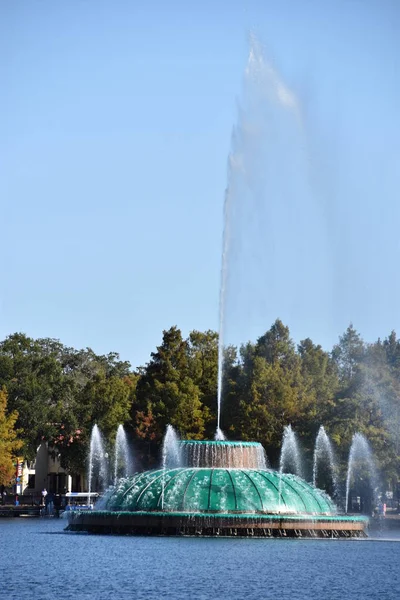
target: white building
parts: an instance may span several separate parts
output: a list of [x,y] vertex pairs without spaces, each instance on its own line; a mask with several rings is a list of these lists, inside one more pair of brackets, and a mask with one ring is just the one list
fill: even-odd
[[63,494],[67,492],[81,492],[86,491],[87,483],[85,475],[81,474],[70,475],[61,465],[60,456],[55,453],[51,452],[46,442],[42,442],[37,451],[36,459],[33,461],[23,461],[19,493],[26,495],[32,494],[36,495],[41,493],[44,488],[49,492]]

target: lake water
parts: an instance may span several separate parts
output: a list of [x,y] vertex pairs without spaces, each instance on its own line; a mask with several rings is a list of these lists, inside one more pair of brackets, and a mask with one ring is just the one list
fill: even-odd
[[159,598],[192,600],[217,599],[286,599],[350,600],[371,599],[388,600],[400,598],[400,540],[323,540],[156,538],[93,535],[63,532],[66,522],[62,519],[0,519],[0,580],[2,596],[6,599],[54,600],[59,597],[63,600],[94,599],[155,599]]

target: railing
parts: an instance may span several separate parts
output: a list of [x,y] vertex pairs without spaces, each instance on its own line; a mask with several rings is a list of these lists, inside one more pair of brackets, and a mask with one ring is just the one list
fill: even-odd
[[[38,506],[42,504],[42,496],[40,492],[33,492],[31,493],[18,495],[19,506]],[[4,495],[3,500],[3,505],[15,505],[15,501],[16,495],[7,493],[9,494]],[[1,505],[1,498],[0,503]]]

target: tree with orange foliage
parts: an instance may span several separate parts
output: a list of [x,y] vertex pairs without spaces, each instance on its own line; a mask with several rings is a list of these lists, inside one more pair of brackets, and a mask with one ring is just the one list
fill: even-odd
[[0,484],[8,485],[14,474],[13,458],[15,457],[17,452],[23,445],[22,441],[17,439],[17,432],[14,428],[18,415],[16,411],[7,414],[7,400],[8,400],[6,388],[4,386],[0,391]]

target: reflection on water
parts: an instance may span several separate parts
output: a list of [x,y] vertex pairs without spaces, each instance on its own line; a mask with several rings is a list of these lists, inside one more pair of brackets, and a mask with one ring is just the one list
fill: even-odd
[[[25,519],[1,520],[0,535],[2,546],[0,565],[0,578],[4,598],[54,600],[58,595],[62,600],[124,598],[149,600],[155,598],[203,600],[208,599],[247,599],[273,598],[342,600],[377,599],[393,600],[400,597],[400,544],[385,541],[265,540],[234,539],[148,538],[62,533],[65,520]],[[382,530],[380,535],[394,536],[394,531]]]

